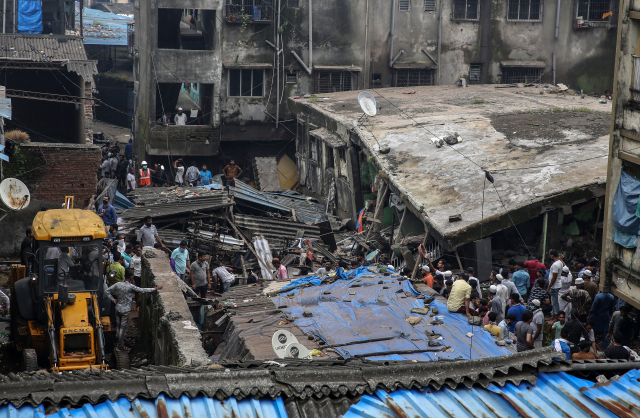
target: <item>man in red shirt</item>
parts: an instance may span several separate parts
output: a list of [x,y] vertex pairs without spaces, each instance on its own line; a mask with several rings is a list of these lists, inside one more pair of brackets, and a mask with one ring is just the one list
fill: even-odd
[[537,273],[538,269],[541,268],[546,270],[546,266],[541,262],[542,256],[538,254],[530,260],[525,262],[524,265],[528,270],[530,277],[530,283],[533,289],[533,285],[538,278]]

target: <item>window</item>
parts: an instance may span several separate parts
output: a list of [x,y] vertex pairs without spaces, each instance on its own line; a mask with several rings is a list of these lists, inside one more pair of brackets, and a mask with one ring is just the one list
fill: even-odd
[[416,86],[435,85],[435,71],[428,69],[415,70],[401,69],[397,69],[396,72],[396,87],[405,87]]
[[314,161],[318,161],[318,140],[315,136],[311,135],[309,137],[309,158]]
[[229,69],[229,96],[232,97],[244,96],[251,97],[260,97],[264,96],[264,70],[253,69]]
[[297,83],[297,72],[287,72],[286,75],[286,83]]
[[326,168],[334,168],[334,153],[333,148],[329,147],[331,146],[326,146],[326,153],[327,159],[326,164]]
[[399,11],[410,11],[410,7],[411,3],[410,0],[399,0],[398,5],[399,3]]
[[452,20],[468,20],[475,21],[479,20],[479,9],[480,7],[479,0],[454,0],[453,5]]
[[300,0],[287,0],[287,7],[297,8],[300,7]]
[[577,0],[576,15],[576,23],[577,27],[583,27],[593,26],[594,22],[599,27],[598,23],[604,23],[613,26],[617,26],[617,16],[618,2],[614,0]]
[[508,9],[507,20],[518,21],[525,21],[542,22],[542,6],[543,8],[542,0],[509,0]]
[[424,11],[427,12],[435,12],[436,10],[436,1],[434,0],[425,0],[424,5]]
[[239,23],[243,24],[250,23],[271,23],[273,16],[273,11],[272,0],[226,0],[226,5],[227,21],[233,23]]
[[470,83],[480,83],[481,76],[482,72],[482,64],[480,63],[472,63],[470,66],[470,70],[469,77]]
[[382,74],[380,73],[372,73],[371,86],[372,87],[381,86],[382,83],[381,82]]
[[315,93],[327,93],[345,91],[350,91],[352,83],[352,76],[350,72],[344,71],[316,71],[315,88]]
[[543,70],[542,68],[532,68],[510,67],[502,67],[502,80],[503,84],[531,83],[540,83]]

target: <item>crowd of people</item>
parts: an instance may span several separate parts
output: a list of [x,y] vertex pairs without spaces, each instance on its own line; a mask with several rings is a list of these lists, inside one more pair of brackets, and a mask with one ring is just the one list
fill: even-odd
[[488,291],[483,292],[478,278],[474,277],[475,271],[470,267],[454,275],[451,266],[442,259],[434,266],[425,251],[421,247],[420,252],[427,262],[422,267],[422,279],[424,283],[446,298],[448,311],[482,319],[482,326],[493,335],[509,344],[514,344],[518,352],[542,347],[545,335],[562,359],[595,359],[599,358],[640,360],[640,356],[634,351],[639,325],[635,318],[635,309],[610,293],[599,290],[599,260],[581,258],[577,260],[578,271],[573,274],[558,251],[551,249],[548,253],[550,262],[545,265],[541,256],[532,257],[527,262],[510,260],[507,266],[493,269],[490,274]]

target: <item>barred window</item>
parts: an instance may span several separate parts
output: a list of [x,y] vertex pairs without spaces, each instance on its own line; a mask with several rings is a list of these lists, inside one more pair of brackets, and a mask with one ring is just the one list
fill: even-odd
[[410,11],[410,7],[411,3],[410,0],[399,0],[398,5],[399,3],[399,11]]
[[317,71],[315,74],[315,93],[326,93],[346,91],[350,91],[352,88],[352,76],[350,72],[344,71]]
[[502,67],[502,80],[503,84],[531,83],[540,83],[543,70],[542,68],[533,68],[511,67]]
[[480,5],[479,0],[454,0],[453,5],[452,20],[468,20],[475,21],[479,20],[479,13]]
[[435,85],[435,70],[425,69],[416,70],[402,69],[397,69],[396,72],[396,87],[405,87],[418,86]]
[[424,11],[428,12],[432,12],[436,11],[436,1],[434,0],[425,0],[424,7]]
[[470,83],[480,83],[481,76],[482,64],[480,63],[473,63],[471,64],[470,65],[470,71],[469,75]]
[[508,7],[508,12],[507,19],[514,21],[527,21],[542,22],[542,14],[543,4],[542,0],[509,0]]
[[287,72],[286,75],[286,83],[297,83],[297,72],[293,71],[295,72]]
[[578,0],[576,19],[593,22],[604,22],[613,21],[617,16],[617,1],[613,0]]
[[260,97],[264,96],[264,70],[260,69],[261,70],[255,69],[254,70],[248,69],[231,69],[229,72],[229,85],[228,96],[232,97],[243,96],[247,96]]

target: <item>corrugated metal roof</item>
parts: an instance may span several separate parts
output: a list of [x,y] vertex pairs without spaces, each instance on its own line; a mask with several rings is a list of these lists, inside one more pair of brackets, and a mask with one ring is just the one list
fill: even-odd
[[290,242],[295,239],[298,230],[304,230],[304,238],[320,239],[320,231],[319,227],[299,222],[295,222],[289,219],[282,219],[236,214],[235,219],[236,225],[247,231],[251,231],[253,236],[262,235],[269,243],[270,248],[280,248],[284,247],[286,241]]
[[296,217],[299,221],[307,223],[316,223],[326,221],[328,218],[325,212],[325,207],[312,198],[297,193],[289,190],[282,193],[274,193],[262,192],[253,188],[239,180],[235,180],[236,187],[229,187],[229,194],[235,197],[237,203],[256,208],[265,207],[277,210],[284,214],[291,214],[293,208]]
[[612,379],[604,383],[596,383],[592,387],[580,389],[583,394],[604,407],[621,417],[630,418],[640,418],[640,370],[632,370],[621,376]]
[[[543,417],[566,418],[595,418],[616,417],[612,409],[607,409],[590,399],[579,390],[593,386],[592,382],[574,377],[563,372],[550,374],[540,373],[535,384],[523,383],[517,385],[509,383],[502,387],[491,385],[486,389],[480,387],[433,390],[400,390],[389,393],[382,390],[376,391],[375,396],[365,396],[345,414],[344,418],[376,417],[395,418],[413,417],[436,418],[454,417],[495,418]],[[625,394],[632,405],[640,405],[640,393],[629,391],[623,386],[616,390],[616,397]]]
[[87,56],[81,37],[58,35],[2,34],[0,37],[0,59],[5,60],[21,60],[37,62],[52,62],[59,63],[66,60],[79,61],[87,61]]
[[[47,417],[68,418],[132,418],[140,417],[153,418],[194,418],[229,418],[250,417],[273,418],[288,418],[284,403],[280,397],[274,400],[268,399],[255,399],[249,398],[238,402],[234,397],[224,401],[202,396],[191,398],[184,395],[177,399],[173,399],[160,394],[154,400],[136,399],[132,401],[122,398],[114,402],[109,400],[96,405],[87,404],[77,409],[70,409],[64,408],[53,414],[47,415]],[[0,418],[44,418],[44,407],[25,406],[19,409],[11,406],[0,408]]]
[[74,72],[79,75],[85,80],[93,80],[93,76],[98,74],[97,65],[97,61],[68,61],[68,62],[61,64],[66,67],[67,71]]

